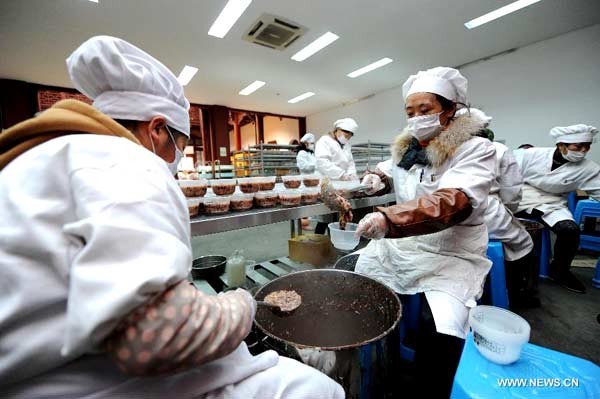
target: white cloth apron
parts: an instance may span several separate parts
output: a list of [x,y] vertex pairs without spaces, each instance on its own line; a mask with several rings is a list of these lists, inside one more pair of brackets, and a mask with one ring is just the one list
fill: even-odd
[[[427,235],[395,239],[372,240],[357,261],[356,270],[386,284],[399,294],[413,294],[424,292],[430,306],[438,332],[462,338],[466,338],[468,309],[476,305],[476,300],[481,296],[486,275],[489,271],[491,263],[486,257],[488,238],[486,226],[483,222],[483,212],[486,205],[476,205],[484,201],[489,191],[493,173],[489,173],[490,183],[475,193],[468,191],[477,198],[469,197],[478,209],[464,223],[472,221],[476,224],[459,224],[439,232]],[[377,165],[379,169],[392,177],[395,190],[397,203],[402,203],[422,195],[431,193],[448,185],[446,180],[442,186],[443,174],[453,167],[436,170],[430,166],[414,165],[408,172],[388,161]],[[473,139],[461,146],[458,157],[467,153],[481,151],[482,167],[493,169],[492,158],[495,150],[477,139]],[[457,181],[457,188],[462,188],[461,182]],[[477,149],[478,144],[486,147]],[[453,170],[455,176],[459,171]]]
[[297,161],[297,166],[301,174],[310,174],[315,173],[316,169],[316,159],[315,154],[304,150],[298,152],[296,159]]
[[574,220],[573,216],[568,208],[566,195],[548,193],[530,185],[524,183],[523,190],[523,198],[519,205],[519,211],[525,211],[531,214],[534,209],[536,209],[543,212],[542,218],[549,226],[553,226],[560,221],[565,220]]
[[532,250],[534,245],[530,235],[517,219],[503,204],[498,195],[494,195],[490,194],[488,198],[488,207],[484,216],[485,221],[488,231],[489,238],[502,241],[504,249],[504,256],[506,260],[513,261],[522,258]]

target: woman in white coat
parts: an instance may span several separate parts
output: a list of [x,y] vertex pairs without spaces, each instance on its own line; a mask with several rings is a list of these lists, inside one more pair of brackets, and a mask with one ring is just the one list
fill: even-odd
[[474,115],[455,116],[457,108],[466,102],[467,80],[454,68],[437,67],[411,76],[403,86],[408,126],[395,140],[392,146],[392,159],[380,164],[375,172],[366,176],[362,182],[374,190],[382,180],[395,188],[397,205],[387,208],[380,208],[360,221],[357,234],[373,239],[358,259],[356,271],[377,279],[393,288],[399,294],[421,294],[422,303],[415,356],[419,386],[425,397],[448,397],[467,331],[468,311],[482,295],[482,287],[491,264],[486,255],[488,237],[484,219],[488,196],[495,177],[495,149],[490,141],[476,136],[486,123]]
[[600,200],[600,166],[594,162],[584,159],[598,130],[595,127],[583,124],[564,127],[554,127],[549,133],[556,143],[556,147],[546,148],[532,148],[514,151],[524,179],[523,196],[518,209],[520,216],[537,218],[556,234],[553,259],[550,266],[549,277],[565,288],[578,293],[585,293],[585,286],[570,272],[570,266],[579,247],[580,230],[567,206],[567,195],[578,189],[584,191],[594,199]]
[[299,150],[296,158],[298,167],[301,174],[313,174],[316,170],[316,158],[314,152],[315,140],[315,136],[311,133],[307,133],[300,139],[300,150]]
[[316,145],[315,154],[317,165],[317,169],[320,174],[333,180],[343,180],[347,181],[358,180],[356,169],[351,150],[350,140],[358,130],[358,125],[352,118],[344,118],[334,122],[333,131],[319,139]]
[[[355,164],[351,150],[350,140],[358,130],[358,124],[351,118],[344,118],[334,122],[333,129],[330,133],[321,137],[316,144],[315,155],[319,174],[332,180],[355,181],[359,179],[357,175]],[[317,234],[324,234],[327,228],[327,224],[334,221],[333,215],[323,215],[317,217],[318,222],[314,232]]]
[[68,70],[75,87],[94,100],[94,107],[75,100],[63,100],[37,117],[18,124],[0,134],[0,229],[3,243],[0,249],[0,396],[15,398],[52,397],[211,397],[344,397],[342,387],[311,368],[268,351],[252,357],[243,341],[251,328],[256,303],[248,292],[239,290],[216,296],[203,295],[186,281],[192,261],[189,216],[185,200],[172,175],[189,136],[189,104],[176,77],[156,59],[123,40],[100,35],[85,42],[67,60]]

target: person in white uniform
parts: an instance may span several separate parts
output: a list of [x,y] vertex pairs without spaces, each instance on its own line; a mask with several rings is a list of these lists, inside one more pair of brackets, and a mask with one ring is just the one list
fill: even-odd
[[400,294],[418,294],[422,296],[419,329],[416,345],[415,356],[419,387],[425,397],[448,397],[468,329],[467,320],[469,310],[481,296],[485,279],[492,263],[486,258],[488,238],[484,217],[488,202],[488,196],[495,178],[495,148],[489,140],[476,136],[487,122],[474,115],[456,116],[457,108],[466,104],[467,80],[457,70],[445,67],[438,67],[410,76],[403,86],[403,93],[408,126],[395,140],[392,146],[392,159],[379,164],[376,170],[363,178],[363,184],[369,186],[371,191],[376,190],[381,181],[394,187],[397,205],[386,208],[378,208],[360,221],[356,234],[372,239],[358,259],[356,271],[383,282]]
[[0,252],[0,396],[19,398],[50,397],[80,397],[277,398],[344,398],[343,389],[331,379],[309,367],[270,351],[252,357],[243,341],[251,327],[256,305],[251,295],[242,289],[211,297],[198,291],[186,280],[191,264],[190,223],[185,199],[172,174],[190,133],[189,104],[177,79],[164,65],[133,45],[116,38],[101,36],[88,39],[66,61],[74,87],[94,100],[93,107],[75,100],[63,100],[37,117],[15,125],[0,135],[0,229],[3,243]]
[[496,157],[495,178],[488,199],[488,204],[484,217],[490,239],[502,241],[504,249],[505,266],[509,296],[510,308],[522,305],[530,305],[537,306],[539,302],[526,287],[527,272],[535,261],[533,250],[534,245],[530,235],[525,228],[513,214],[517,209],[522,196],[523,179],[517,162],[512,152],[506,145],[494,141],[494,132],[489,128],[492,118],[479,109],[471,107],[458,110],[457,115],[471,114],[487,122],[478,135],[490,140],[496,149]]
[[315,136],[311,133],[307,133],[300,139],[300,150],[299,150],[296,158],[298,167],[301,174],[313,174],[316,170],[316,158],[314,152],[315,140]]
[[562,286],[574,292],[585,293],[585,287],[569,270],[579,246],[580,236],[580,228],[575,222],[567,204],[567,198],[569,193],[579,189],[585,191],[592,199],[600,200],[600,166],[594,162],[585,158],[598,131],[595,127],[583,124],[562,127],[555,127],[549,132],[557,146],[549,148],[532,148],[514,151],[524,179],[523,196],[518,209],[521,217],[532,217],[539,220],[551,229],[556,235],[553,259],[550,266],[549,277]]
[[320,174],[333,180],[343,180],[347,181],[358,180],[356,169],[351,150],[350,140],[358,132],[358,124],[351,118],[345,118],[335,121],[333,131],[318,140],[315,149],[315,154],[317,165],[317,169]]
[[[358,132],[358,125],[354,119],[350,118],[343,118],[334,122],[332,131],[326,135],[322,136],[316,143],[315,154],[317,165],[317,170],[319,174],[332,180],[353,181],[359,181],[349,141]],[[322,215],[315,218],[319,221],[315,228],[315,234],[325,234],[328,223],[335,221],[334,215]]]

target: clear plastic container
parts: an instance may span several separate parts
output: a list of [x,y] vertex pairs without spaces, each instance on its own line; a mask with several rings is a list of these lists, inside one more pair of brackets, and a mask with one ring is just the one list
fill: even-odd
[[262,191],[254,194],[255,204],[259,207],[264,208],[268,208],[276,206],[278,202],[278,193],[271,191]]
[[254,194],[250,193],[251,194],[234,194],[230,199],[230,210],[235,211],[243,211],[251,209],[253,207],[254,199]]
[[209,181],[213,192],[216,196],[224,196],[233,194],[235,192],[236,184],[236,179],[214,179]]
[[182,191],[185,196],[189,198],[202,197],[205,195],[207,191],[208,183],[206,179],[199,179],[197,180],[177,180],[178,184]]
[[237,179],[240,190],[243,193],[255,193],[259,191],[260,187],[260,178],[252,177],[248,177],[250,178],[239,178]]
[[303,176],[295,175],[289,175],[287,176],[282,176],[282,180],[285,187],[285,188],[290,189],[295,189],[299,188],[302,183],[303,178],[301,177]]
[[244,285],[246,281],[246,261],[243,256],[241,250],[235,250],[233,254],[227,261],[226,267],[226,271],[227,285],[230,287],[240,287]]
[[279,201],[282,206],[290,207],[297,206],[301,205],[301,192],[298,190],[286,190],[279,193]]
[[318,175],[312,174],[310,175],[303,175],[302,177],[304,186],[307,187],[313,187],[318,186],[320,182],[320,178]]
[[519,359],[522,348],[528,341],[530,337],[530,326],[528,322],[520,316],[512,312],[498,307],[482,305],[471,309],[469,313],[469,324],[473,333],[473,337],[475,345],[481,354],[483,356],[492,362],[503,365],[513,363]]
[[335,248],[347,251],[352,250],[360,243],[360,237],[355,239],[354,234],[357,228],[358,224],[354,223],[346,223],[346,230],[340,230],[339,226],[339,222],[335,222],[328,225],[332,242]]
[[304,204],[313,204],[317,203],[320,198],[320,192],[319,188],[315,187],[308,187],[310,188],[305,188],[301,190],[301,202]]
[[275,188],[276,180],[276,176],[271,176],[269,177],[263,177],[259,178],[260,191],[269,191],[274,189]]
[[203,198],[187,198],[187,203],[189,214],[190,217],[194,217],[198,215],[200,213],[201,209],[201,204],[203,208]]
[[214,197],[205,197],[204,202],[205,213],[209,215],[221,214],[229,212],[230,206],[230,196],[216,196]]

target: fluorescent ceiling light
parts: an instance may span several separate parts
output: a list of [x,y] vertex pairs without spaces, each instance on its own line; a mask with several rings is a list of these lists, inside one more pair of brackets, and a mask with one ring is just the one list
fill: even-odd
[[250,4],[252,0],[229,0],[211,27],[208,32],[208,34],[219,38],[223,38],[243,13]]
[[393,60],[389,58],[386,57],[352,72],[346,75],[349,76],[347,77],[354,78],[364,74],[393,62]]
[[340,37],[331,32],[327,32],[295,54],[290,58],[296,61],[302,61],[308,58],[325,47],[332,43]]
[[287,102],[293,104],[304,100],[315,95],[315,93],[311,92],[307,92],[305,93],[300,95],[296,97],[289,100]]
[[542,0],[519,0],[479,17],[465,23],[465,28],[472,29],[489,22],[501,17],[519,10],[523,8],[532,5]]
[[98,3],[99,0],[88,0],[95,3]]
[[182,70],[177,79],[180,83],[180,84],[184,86],[188,84],[197,72],[198,68],[186,65]]
[[257,80],[239,92],[240,95],[242,95],[246,96],[252,93],[260,88],[265,85],[265,82]]

